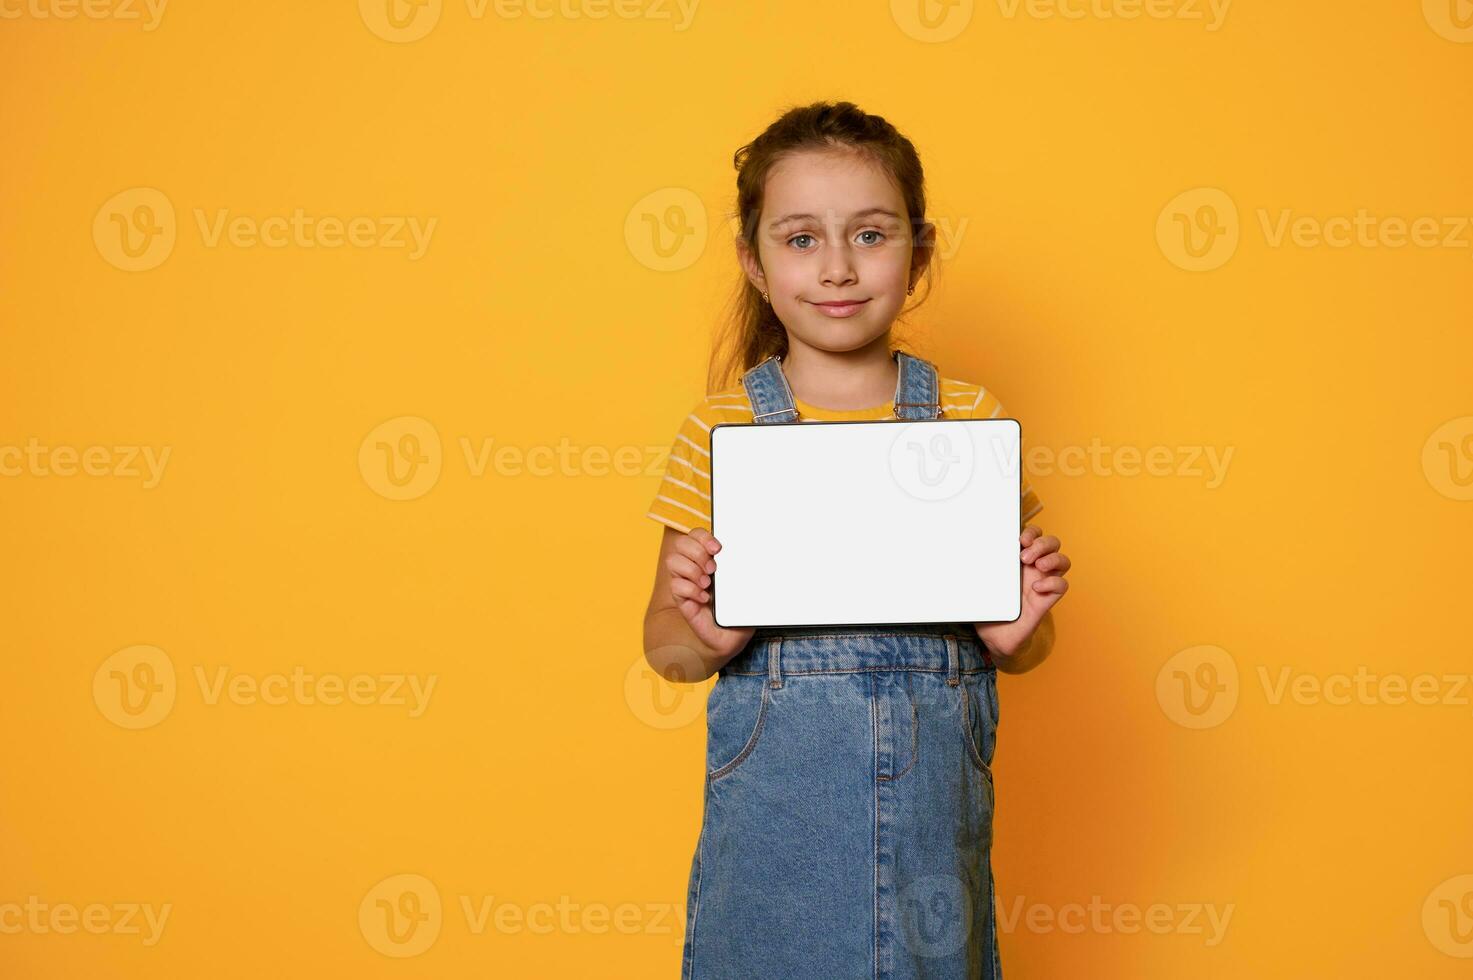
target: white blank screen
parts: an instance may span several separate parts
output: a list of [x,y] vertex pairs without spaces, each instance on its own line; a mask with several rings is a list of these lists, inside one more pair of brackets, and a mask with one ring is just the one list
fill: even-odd
[[713,585],[715,619],[722,626],[792,626],[977,622],[1016,619],[1020,611],[1020,425],[1013,419],[941,420],[916,421],[808,422],[781,424],[721,424],[712,428],[712,533],[721,543]]

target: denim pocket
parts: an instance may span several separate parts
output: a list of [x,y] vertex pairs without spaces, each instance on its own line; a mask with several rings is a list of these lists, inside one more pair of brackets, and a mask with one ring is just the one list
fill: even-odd
[[707,775],[710,780],[718,779],[734,771],[755,750],[765,721],[769,701],[767,676],[763,675],[720,674],[709,695],[706,706],[707,726]]
[[990,761],[993,754],[997,716],[996,706],[995,675],[990,672],[968,675],[963,675],[958,686],[961,704],[962,734],[971,763],[991,779]]

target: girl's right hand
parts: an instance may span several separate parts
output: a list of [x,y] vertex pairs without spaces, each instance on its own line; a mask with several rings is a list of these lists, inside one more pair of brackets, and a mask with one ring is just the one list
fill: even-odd
[[671,591],[678,607],[700,642],[722,657],[733,656],[744,648],[755,632],[755,627],[726,628],[715,623],[712,606],[712,574],[717,570],[713,557],[722,547],[707,529],[697,527],[675,541],[676,553],[667,559],[667,566],[671,574]]

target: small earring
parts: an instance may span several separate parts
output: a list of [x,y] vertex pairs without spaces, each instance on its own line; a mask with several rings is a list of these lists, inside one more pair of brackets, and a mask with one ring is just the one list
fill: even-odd
[[910,286],[907,292],[907,295],[912,295],[915,290],[915,286]]
[[767,292],[763,291],[761,294],[763,298],[764,302],[768,302],[770,306],[770,300]]

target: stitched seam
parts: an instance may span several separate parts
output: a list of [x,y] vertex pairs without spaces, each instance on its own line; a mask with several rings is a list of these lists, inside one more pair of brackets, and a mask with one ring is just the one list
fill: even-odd
[[758,717],[754,729],[743,748],[735,758],[708,775],[708,779],[714,781],[728,774],[753,751],[764,726],[769,701],[768,694],[768,687],[763,685]]
[[997,925],[995,877],[991,867],[989,858],[989,898],[991,905],[990,917],[992,921],[992,954],[990,967],[992,980],[1000,980],[1001,976],[1000,954]]
[[698,837],[696,859],[696,877],[695,892],[689,912],[689,919],[686,942],[687,946],[684,980],[694,976],[695,954],[695,938],[704,866],[704,857],[703,852],[707,826],[706,814],[709,810],[709,776],[706,781],[706,791],[704,795],[702,825]]
[[872,682],[869,686],[869,697],[871,710],[872,752],[874,769],[877,780],[885,778],[879,771],[879,738],[878,699]]
[[910,675],[906,675],[906,700],[910,702],[910,762],[905,763],[907,767],[888,778],[892,780],[897,780],[916,766],[916,756],[921,755],[921,716],[916,708],[916,699],[910,691]]
[[[940,668],[913,666],[882,666],[869,667],[801,670],[783,668],[783,677],[796,675],[807,676],[837,674],[891,672],[898,671],[933,673],[947,673],[947,668]],[[723,672],[739,676],[767,676],[767,670],[748,671],[734,670],[723,667]],[[980,667],[959,670],[960,674],[971,676],[990,672],[996,668]]]
[[[872,865],[872,962],[874,969],[874,977],[878,980],[880,969],[880,932],[878,886],[879,852],[880,784],[877,780],[873,785]],[[874,685],[872,680],[869,685],[872,717],[872,730],[874,741],[872,763],[878,775],[878,727],[876,714],[877,708]]]
[[974,765],[991,780],[992,776],[990,768],[980,755],[973,740],[970,725],[971,718],[970,701],[966,684],[959,684],[957,689],[961,692],[962,704],[962,732],[969,756]]
[[811,634],[774,634],[766,635],[761,639],[784,639],[796,641],[819,638],[853,638],[857,636],[868,637],[903,637],[907,636],[930,637],[945,639],[950,638],[956,639],[958,643],[970,643],[980,645],[979,639],[947,633],[927,632],[881,632],[857,634],[851,633]]

